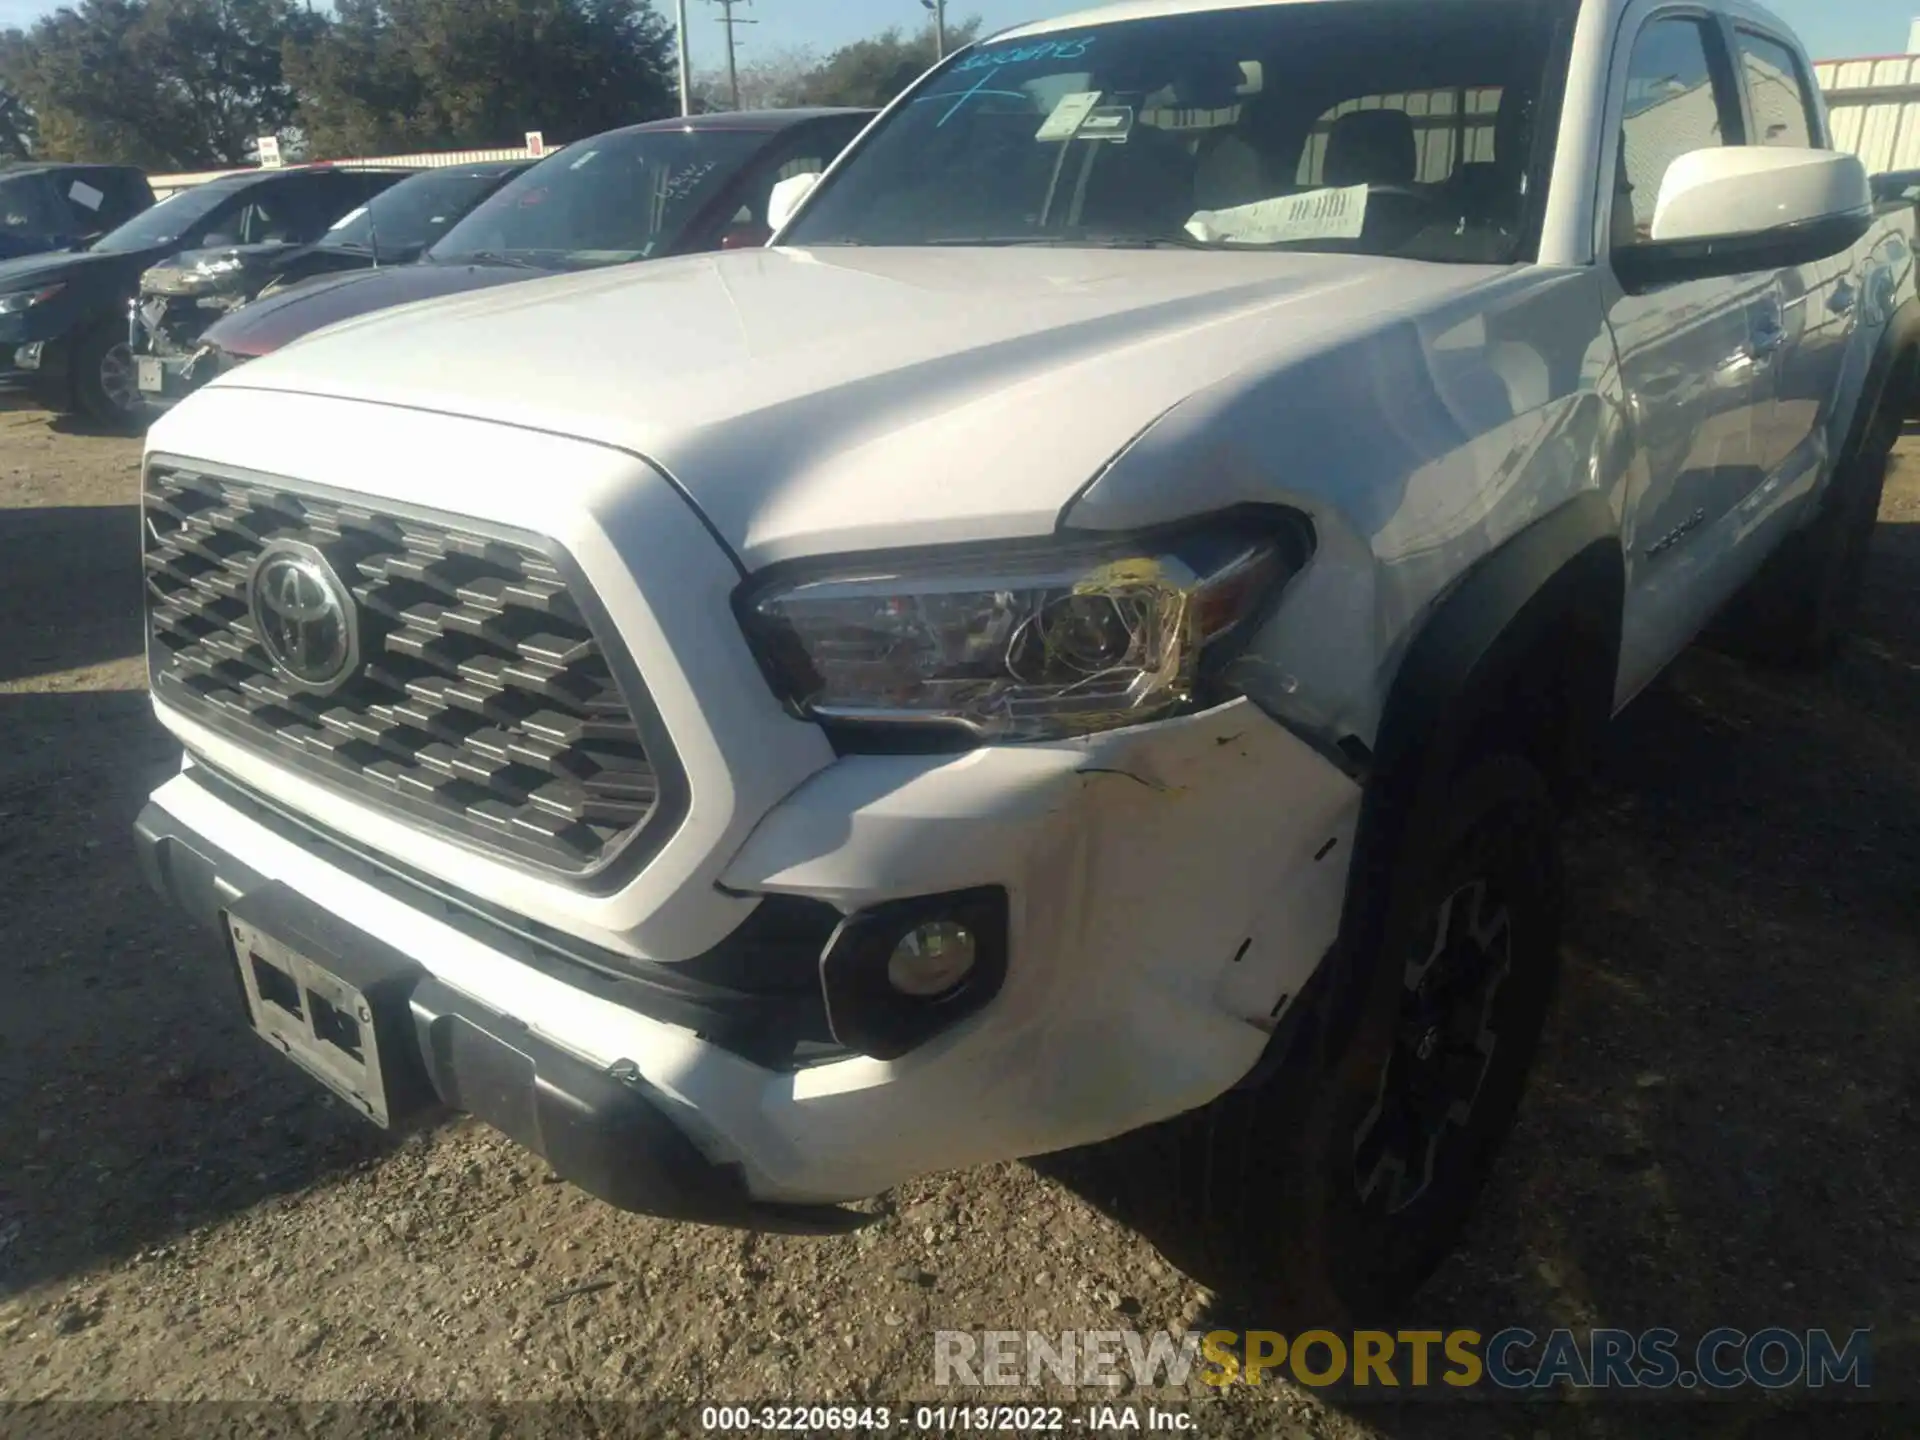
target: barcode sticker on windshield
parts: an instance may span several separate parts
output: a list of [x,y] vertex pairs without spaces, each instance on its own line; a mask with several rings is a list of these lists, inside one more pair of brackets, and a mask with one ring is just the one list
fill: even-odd
[[1034,137],[1041,142],[1072,139],[1098,103],[1102,92],[1073,92],[1062,98]]
[[1099,140],[1122,144],[1127,142],[1134,124],[1135,113],[1132,107],[1123,105],[1099,107],[1090,112],[1081,125],[1075,138],[1083,140]]
[[1206,242],[1280,243],[1316,239],[1357,239],[1364,232],[1369,186],[1363,185],[1314,191],[1221,210],[1197,212],[1186,225],[1189,233]]

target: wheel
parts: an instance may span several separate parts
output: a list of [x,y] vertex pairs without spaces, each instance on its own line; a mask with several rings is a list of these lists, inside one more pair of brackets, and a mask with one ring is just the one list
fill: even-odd
[[1804,668],[1825,665],[1836,656],[1857,607],[1892,450],[1898,436],[1906,395],[1901,389],[1890,396],[1867,429],[1859,448],[1838,463],[1823,508],[1812,523],[1787,539],[1761,569],[1711,632],[1714,642],[1742,658],[1762,664]]
[[76,408],[87,418],[108,429],[123,432],[136,431],[145,419],[146,403],[137,386],[135,364],[123,327],[108,321],[86,332],[76,344],[73,357],[73,395]]
[[1502,755],[1476,762],[1447,787],[1430,826],[1415,825],[1395,866],[1378,953],[1353,960],[1360,1005],[1353,1023],[1304,1048],[1259,1089],[1232,1093],[1202,1115],[1203,1245],[1215,1261],[1253,1279],[1264,1312],[1323,1329],[1385,1321],[1408,1299],[1452,1247],[1513,1121],[1553,990],[1559,943],[1560,883],[1558,816],[1544,777],[1525,761]]

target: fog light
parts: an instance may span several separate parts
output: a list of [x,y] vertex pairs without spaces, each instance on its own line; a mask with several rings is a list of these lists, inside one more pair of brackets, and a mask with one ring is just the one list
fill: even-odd
[[14,365],[20,370],[37,370],[41,368],[44,346],[44,341],[34,341],[18,347],[14,354]]
[[886,974],[891,988],[904,995],[920,998],[938,997],[955,989],[973,970],[977,957],[977,944],[971,931],[957,921],[943,920],[920,924],[901,938],[890,953]]
[[844,1047],[878,1059],[896,1059],[976,1013],[995,997],[1006,977],[1008,954],[1008,905],[1006,892],[998,887],[983,887],[884,903],[847,916],[836,929],[820,959],[820,974],[829,1027],[835,1040]]

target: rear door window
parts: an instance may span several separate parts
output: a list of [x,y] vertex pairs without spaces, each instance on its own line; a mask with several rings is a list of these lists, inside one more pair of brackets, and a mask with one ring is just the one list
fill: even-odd
[[1826,148],[1817,135],[1814,106],[1798,59],[1789,47],[1774,39],[1743,28],[1736,35],[1755,126],[1753,143],[1764,146],[1808,148]]

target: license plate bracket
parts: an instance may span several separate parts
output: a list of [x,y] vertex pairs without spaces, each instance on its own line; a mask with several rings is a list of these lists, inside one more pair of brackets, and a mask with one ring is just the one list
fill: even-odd
[[277,882],[240,898],[223,917],[223,925],[252,1027],[260,1037],[380,1128],[393,1129],[432,1106],[435,1098],[421,1062],[410,1006],[410,993],[424,971],[371,937],[353,932]]

